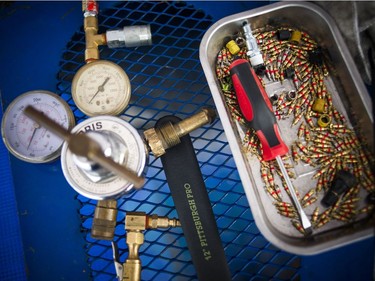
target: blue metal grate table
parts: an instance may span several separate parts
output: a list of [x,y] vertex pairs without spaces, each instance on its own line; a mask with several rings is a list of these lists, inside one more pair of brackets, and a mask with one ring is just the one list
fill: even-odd
[[[267,2],[221,2],[217,5],[207,2],[131,2],[103,2],[99,19],[99,27],[104,30],[129,25],[150,23],[153,34],[153,45],[131,49],[115,49],[101,48],[100,58],[114,61],[124,68],[131,80],[132,98],[122,117],[140,131],[152,127],[160,117],[171,114],[184,118],[196,112],[204,105],[214,106],[198,57],[200,40],[208,27],[220,17],[267,4]],[[29,280],[116,280],[110,243],[91,239],[89,233],[96,202],[75,194],[63,178],[58,161],[50,164],[34,165],[23,163],[10,157],[11,171],[6,172],[10,194],[15,193],[13,210],[15,219],[14,226],[18,231],[17,242],[2,241],[0,245],[18,245],[18,254],[12,264],[17,263],[14,273],[23,269],[23,254],[25,258],[26,273],[17,275],[3,275],[5,264],[0,265],[0,280],[25,280],[27,274]],[[220,120],[216,120],[213,124],[194,131],[191,135],[204,178],[232,274],[234,280],[339,280],[343,275],[334,269],[339,263],[349,266],[342,271],[351,270],[346,276],[358,277],[362,280],[370,280],[373,263],[372,240],[343,248],[343,252],[362,259],[356,261],[355,267],[349,267],[350,260],[345,260],[342,253],[331,253],[310,259],[296,256],[278,249],[265,240],[254,223]],[[71,98],[70,88],[73,75],[83,63],[84,37],[80,7],[80,3],[38,3],[20,2],[1,9],[0,29],[10,40],[1,46],[1,60],[8,68],[7,74],[0,78],[4,108],[20,93],[34,89],[49,89],[62,96],[71,106],[78,122],[86,118],[75,106]],[[195,272],[181,229],[149,231],[145,233],[145,242],[139,251],[143,266],[142,280],[196,280]],[[141,211],[176,217],[174,206],[160,161],[150,156],[145,187],[141,190],[125,196],[119,200],[119,213],[115,236],[120,249],[120,258],[123,262],[128,255],[125,242],[124,217],[126,211]],[[33,40],[33,36],[19,37],[17,33],[24,35],[30,28],[18,22],[25,15],[29,25],[41,28],[32,30],[38,34],[38,40]],[[325,266],[328,271],[327,276],[319,275],[312,266]],[[5,152],[1,159],[3,167],[9,167],[9,156]],[[325,263],[331,258],[333,267],[331,272]],[[30,42],[34,47],[22,45],[24,41]],[[15,26],[15,34],[9,30],[9,26]],[[1,219],[2,230],[6,221]]]

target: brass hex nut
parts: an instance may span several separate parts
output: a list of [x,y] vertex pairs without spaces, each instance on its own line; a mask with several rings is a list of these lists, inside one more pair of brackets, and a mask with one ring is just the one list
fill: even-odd
[[158,135],[156,130],[154,129],[156,128],[151,128],[143,132],[144,133],[145,139],[149,147],[153,153],[156,158],[157,158],[165,154],[165,150],[161,139]]
[[[154,215],[148,216],[147,223],[148,227],[152,229],[154,229],[158,228],[160,223],[165,222],[161,219],[159,219],[159,217],[157,215],[153,214]],[[166,226],[163,227],[168,227],[168,219],[166,219]]]
[[[142,245],[144,242],[144,234],[140,232],[136,232],[130,231],[127,234],[127,243],[129,244],[133,244]],[[138,256],[138,252],[137,254],[133,253],[133,256]]]

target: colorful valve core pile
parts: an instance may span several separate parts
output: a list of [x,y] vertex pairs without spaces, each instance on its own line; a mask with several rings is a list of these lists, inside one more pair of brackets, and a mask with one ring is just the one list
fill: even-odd
[[[350,124],[345,112],[342,111],[332,93],[335,89],[330,80],[329,70],[333,69],[323,49],[308,33],[292,28],[278,28],[267,26],[252,31],[254,36],[263,55],[264,65],[256,70],[260,80],[270,98],[283,135],[288,136],[292,135],[292,140],[289,144],[289,153],[282,157],[290,177],[295,179],[300,176],[295,168],[299,166],[309,166],[312,173],[302,186],[294,185],[301,204],[308,214],[315,231],[326,230],[370,216],[374,208],[374,201],[370,199],[375,191],[375,179],[371,169],[374,164],[374,160]],[[277,164],[272,161],[263,161],[261,145],[255,131],[249,127],[241,113],[230,77],[229,66],[237,58],[248,59],[244,36],[239,32],[229,40],[217,55],[216,72],[226,103],[227,109],[243,133],[243,147],[251,156],[260,160],[260,175],[264,188],[280,216],[287,218],[296,230],[304,234],[295,208],[291,202],[289,192]],[[342,170],[350,174],[352,183],[346,185],[346,190],[341,191],[329,205],[327,200],[321,200],[330,190],[335,181],[339,180]]]

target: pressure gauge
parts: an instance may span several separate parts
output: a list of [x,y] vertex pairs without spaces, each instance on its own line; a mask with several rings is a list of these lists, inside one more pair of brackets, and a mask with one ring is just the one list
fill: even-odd
[[75,123],[73,114],[67,103],[57,95],[51,92],[41,90],[37,90],[24,93],[15,99],[8,107],[3,116],[1,131],[3,140],[6,146],[11,153],[18,158],[27,162],[36,163],[42,163],[49,162],[57,158],[60,154],[63,140],[51,133],[36,122],[30,119],[23,114],[23,110],[29,105],[42,112],[51,119],[63,126],[64,128],[69,129],[73,127]]
[[[139,176],[143,174],[147,158],[147,150],[145,144],[135,128],[121,118],[112,116],[97,116],[85,120],[73,128],[71,132],[75,134],[81,133],[85,133],[99,144],[105,156],[112,158],[112,160],[132,171]],[[134,185],[123,178],[115,175],[94,162],[92,162],[86,158],[74,155],[68,148],[66,143],[62,147],[61,160],[62,169],[66,179],[73,189],[82,195],[90,199],[101,200],[113,198],[117,198],[124,194],[134,190]]]
[[129,78],[122,68],[116,64],[112,62],[104,60],[98,60],[87,64],[80,68],[73,79],[72,86],[72,96],[75,103],[80,110],[88,116],[107,115],[117,115],[123,112],[129,103],[131,92],[131,88]]

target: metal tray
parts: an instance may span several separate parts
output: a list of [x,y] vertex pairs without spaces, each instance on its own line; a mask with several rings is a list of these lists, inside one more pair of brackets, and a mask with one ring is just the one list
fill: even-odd
[[[225,39],[239,31],[244,20],[248,20],[254,29],[268,25],[279,26],[293,26],[312,35],[321,46],[328,50],[328,55],[334,66],[335,73],[331,74],[327,86],[332,93],[337,106],[361,135],[368,144],[369,149],[373,149],[373,125],[371,101],[353,60],[335,23],[323,10],[313,4],[301,2],[285,3],[273,4],[227,17],[222,19],[213,25],[206,33],[201,42],[200,49],[200,60],[231,149],[256,223],[263,235],[272,243],[283,250],[302,255],[310,255],[319,253],[339,247],[370,237],[374,235],[374,220],[359,220],[351,224],[343,224],[333,223],[329,226],[317,231],[310,237],[298,235],[288,221],[284,219],[278,214],[263,190],[260,178],[259,166],[242,148],[243,132],[237,122],[232,119],[224,100],[220,85],[215,73],[216,58],[223,45]],[[297,181],[303,182],[308,186],[313,171],[297,171]],[[281,129],[284,138],[287,143],[291,141],[286,127],[282,124]],[[269,84],[265,88],[271,91],[280,90],[280,88],[272,89],[273,85]],[[307,209],[306,213],[311,214],[311,209]],[[309,189],[300,192],[305,194]]]

